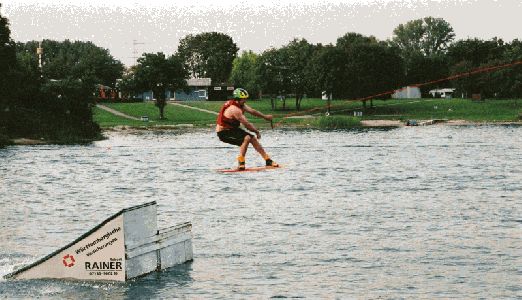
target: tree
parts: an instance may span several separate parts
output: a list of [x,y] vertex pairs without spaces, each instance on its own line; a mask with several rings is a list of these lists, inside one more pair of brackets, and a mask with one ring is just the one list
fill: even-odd
[[289,89],[292,90],[295,95],[296,103],[296,109],[300,111],[301,102],[304,94],[312,90],[307,75],[307,66],[314,52],[314,46],[310,44],[304,39],[295,39],[281,49],[286,53],[284,56],[287,60],[285,64],[289,71]]
[[0,92],[0,147],[4,138],[1,137],[6,134],[8,123],[8,118],[9,102],[14,93],[13,85],[17,84],[13,79],[13,73],[15,72],[17,64],[14,44],[10,36],[10,32],[8,20],[0,14]]
[[419,54],[417,55],[413,55],[409,57],[409,61],[405,64],[406,72],[406,76],[405,83],[410,85],[417,84],[421,84],[435,80],[446,78],[449,74],[449,67],[446,55],[434,55],[427,57]]
[[[10,36],[10,32],[8,19],[4,17],[0,14],[0,66],[2,66],[2,74],[5,75],[5,71],[12,70],[16,66],[15,51],[14,43]],[[5,78],[4,76],[0,78]],[[1,2],[0,7],[1,9]]]
[[[483,72],[475,74],[465,75],[470,71],[474,72],[482,69],[487,70],[488,67],[504,64],[512,60],[516,59],[517,55],[512,55],[512,49],[516,49],[504,43],[501,39],[495,38],[486,41],[478,39],[470,39],[457,41],[448,48],[448,60],[451,65],[450,72],[453,76],[460,76],[451,81],[457,89],[464,94],[468,95],[479,93],[484,97],[502,96],[506,97],[512,95],[512,87],[517,85],[515,78],[518,78],[517,73],[511,74],[510,70],[498,70],[494,72]],[[517,70],[517,67],[512,70]]]
[[[394,47],[390,47],[387,43],[378,41],[373,37],[366,38],[357,34],[349,34],[344,36],[357,37],[348,39],[344,38],[340,38],[336,47],[341,54],[330,51],[329,52],[336,55],[339,73],[337,77],[338,82],[334,86],[334,94],[344,97],[354,99],[367,97],[389,91],[398,87],[403,82],[403,61]],[[329,64],[335,64],[331,60]]]
[[445,53],[450,44],[453,40],[455,36],[453,29],[448,22],[441,18],[426,17],[426,18],[409,21],[405,24],[400,24],[393,32],[392,43],[400,48],[404,55],[414,54],[419,52],[428,57],[434,55]]
[[344,49],[357,45],[372,44],[376,44],[378,43],[377,39],[373,36],[365,36],[361,34],[353,32],[349,32],[338,38],[336,42],[336,46],[342,49]]
[[[445,61],[445,55],[451,43],[456,36],[450,24],[441,18],[426,17],[426,18],[409,21],[405,24],[400,24],[393,32],[393,36],[390,44],[400,50],[400,54],[405,63],[406,79],[408,83],[420,83],[424,81],[436,79],[447,76],[447,65]],[[437,71],[435,75],[432,71]]]
[[[36,55],[36,42],[20,43],[16,44],[10,39],[7,20],[0,16],[0,62],[2,71],[0,73],[0,131],[4,131],[9,137],[41,137],[62,142],[81,142],[94,139],[99,137],[100,129],[93,121],[91,108],[93,103],[92,94],[93,86],[88,84],[84,77],[75,75],[71,70],[75,66],[71,64],[60,66],[60,62],[56,64],[61,73],[54,80],[42,79]],[[56,48],[60,50],[60,56],[69,59],[65,62],[73,62],[74,52],[70,44],[65,47],[59,47],[59,43],[55,42]],[[55,61],[48,60],[48,66],[54,65]],[[91,48],[96,46],[91,44]],[[52,50],[47,53],[52,54]]]
[[316,92],[324,92],[328,95],[332,94],[338,83],[337,79],[341,71],[339,63],[342,59],[342,54],[338,49],[332,45],[328,45],[323,47],[319,47],[314,53],[308,64],[308,78]]
[[164,54],[160,52],[155,54],[151,53],[146,53],[138,59],[138,65],[136,66],[134,74],[132,74],[135,88],[140,91],[145,91],[152,90],[154,95],[156,98],[156,105],[159,109],[160,115],[160,119],[165,119],[164,114],[164,107],[166,106],[165,91],[168,90],[177,90],[186,86],[186,80],[188,77],[188,73],[184,68],[181,58],[175,55],[166,58]]
[[[110,86],[114,86],[117,79],[122,78],[123,68],[123,64],[112,56],[108,50],[97,46],[91,42],[87,42],[77,41],[73,42],[66,40],[62,42],[49,40],[44,40],[41,45],[44,49],[43,60],[43,77],[51,79],[67,79],[65,78],[79,79],[86,84],[94,88],[94,84],[101,84]],[[31,53],[35,53],[38,46],[38,42],[32,41],[24,44],[18,43],[18,53],[26,52]]]
[[122,97],[125,99],[129,99],[133,98],[135,94],[140,93],[140,92],[136,85],[136,81],[134,79],[134,75],[136,72],[137,67],[138,66],[134,65],[125,70],[123,76],[122,75],[122,80],[117,83],[117,87],[122,93]]
[[[16,58],[15,45],[10,36],[10,32],[8,19],[0,15],[0,84],[0,106],[1,104],[5,105],[5,101],[7,101],[9,94],[13,90],[13,86],[12,78],[13,74],[17,69],[17,62]],[[1,9],[1,2],[0,7]]]
[[253,98],[257,97],[259,93],[260,89],[256,79],[256,70],[258,55],[251,51],[243,51],[243,53],[238,57],[234,59],[231,74],[229,79],[232,84],[237,87],[242,87],[246,89]]
[[18,84],[22,88],[18,89],[17,94],[20,98],[26,99],[32,97],[39,94],[39,90],[43,81],[41,77],[42,73],[39,67],[38,58],[36,54],[36,50],[32,51],[27,50],[23,51],[19,49],[21,44],[17,42],[17,47],[16,56],[18,64],[17,80]]
[[[288,58],[285,56],[289,53],[280,49],[272,48],[264,51],[257,61],[256,72],[257,76],[256,77],[257,83],[264,93],[275,95],[282,96],[290,92],[290,70],[287,64]],[[283,104],[283,109],[285,106],[285,101]],[[272,108],[274,108],[274,103],[272,103]]]
[[334,91],[339,90],[340,81],[338,79],[342,72],[341,63],[343,60],[343,55],[339,48],[332,46],[334,45],[321,46],[319,45],[315,50],[307,65],[307,75],[310,86],[314,93],[322,94],[324,92],[328,97],[328,107],[330,104],[331,97]]
[[107,50],[96,46],[90,43],[81,45],[80,52],[80,58],[71,70],[75,78],[79,78],[86,82],[89,81],[95,84],[101,84],[114,87],[116,83],[116,80],[122,77],[123,68],[123,64],[119,61],[113,58]]
[[259,60],[257,71],[259,83],[262,87],[264,92],[281,95],[289,93],[295,94],[296,104],[296,110],[300,109],[302,99],[305,93],[310,91],[309,77],[307,75],[307,65],[312,56],[314,50],[314,46],[310,44],[304,39],[295,39],[280,49],[269,49],[262,54]]
[[[522,65],[518,64],[502,70],[500,73],[503,84],[501,87],[506,97],[517,98],[522,98]],[[522,62],[522,41],[516,39],[507,45],[504,55],[504,62]]]
[[[42,85],[38,96],[35,100],[31,99],[25,100],[28,102],[34,101],[34,104],[37,108],[34,113],[43,116],[35,119],[42,126],[40,134],[55,139],[64,140],[70,142],[81,142],[85,139],[89,139],[99,138],[100,128],[93,120],[92,109],[94,102],[91,92],[91,87],[84,84],[80,79],[69,79],[54,81],[45,81]],[[35,116],[29,116],[23,123],[30,123]]]
[[214,83],[224,83],[230,76],[232,69],[232,63],[237,56],[238,48],[230,36],[222,33],[214,32],[207,32],[196,35],[189,35],[180,40],[178,48],[178,54],[184,62],[192,77],[197,78],[210,77]]
[[455,65],[463,61],[469,61],[472,65],[476,67],[489,61],[503,56],[506,49],[502,39],[494,38],[486,41],[475,38],[473,39],[459,40],[451,45],[448,49],[447,55],[450,65]]
[[[462,77],[451,80],[451,84],[458,90],[455,91],[462,93],[468,97],[473,93],[480,93],[480,87],[478,83],[475,79],[468,76],[464,76]],[[473,69],[473,63],[468,60],[463,60],[455,64],[450,67],[450,73],[452,76],[468,72]]]

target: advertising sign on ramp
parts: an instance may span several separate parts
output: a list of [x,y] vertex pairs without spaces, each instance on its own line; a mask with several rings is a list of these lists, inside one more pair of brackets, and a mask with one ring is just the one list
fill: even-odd
[[160,270],[181,263],[192,260],[192,246],[191,223],[180,224],[161,231],[157,229],[157,214],[156,201],[125,209],[109,218],[71,243],[34,263],[14,271],[5,278],[24,279],[49,278],[64,279],[95,280],[124,281],[156,270]]

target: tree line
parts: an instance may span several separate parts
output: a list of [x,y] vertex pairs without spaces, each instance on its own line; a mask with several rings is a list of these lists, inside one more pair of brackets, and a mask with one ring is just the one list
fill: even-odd
[[43,40],[41,46],[45,49],[41,63],[36,53],[39,42],[16,43],[11,39],[8,20],[0,15],[0,136],[42,136],[50,139],[67,137],[91,139],[99,135],[99,127],[93,122],[91,108],[95,102],[97,86],[113,87],[128,97],[144,91],[153,91],[162,117],[165,104],[165,90],[187,89],[186,78],[211,78],[213,85],[228,84],[247,89],[254,99],[262,95],[279,96],[292,95],[296,100],[296,108],[300,109],[301,101],[306,96],[319,97],[324,93],[338,99],[359,99],[389,91],[408,85],[420,84],[443,78],[449,80],[438,80],[436,84],[422,86],[423,94],[435,87],[454,87],[465,97],[479,92],[485,97],[522,98],[522,68],[520,64],[468,76],[456,76],[473,70],[522,60],[522,42],[516,39],[508,43],[497,37],[487,40],[472,38],[455,41],[455,34],[450,24],[441,18],[428,17],[410,21],[395,28],[391,39],[382,41],[374,37],[350,32],[338,38],[334,44],[314,44],[298,38],[278,48],[272,47],[260,53],[245,51],[238,55],[239,49],[231,37],[223,33],[209,32],[187,36],[180,40],[177,51],[169,57],[163,53],[144,53],[137,61],[136,65],[126,68],[106,50],[90,42]]
[[[509,43],[495,37],[490,40],[471,38],[455,41],[455,33],[450,24],[442,18],[427,17],[410,21],[395,28],[391,39],[382,41],[374,37],[350,32],[338,38],[335,44],[313,44],[304,39],[295,39],[278,48],[270,48],[258,54],[251,51],[244,51],[238,56],[238,47],[229,35],[213,32],[185,36],[180,42],[176,53],[168,58],[162,53],[143,55],[135,66],[124,77],[123,89],[133,93],[147,88],[152,91],[156,87],[184,88],[184,81],[179,79],[190,77],[210,77],[214,85],[227,84],[247,89],[254,98],[264,95],[275,96],[293,95],[298,111],[304,96],[319,97],[323,94],[330,95],[337,99],[360,99],[375,95],[388,98],[392,91],[407,85],[420,85],[423,94],[427,96],[429,90],[434,88],[455,87],[459,95],[466,97],[478,93],[487,98],[522,98],[521,75],[521,65],[507,66],[494,72],[483,72],[462,77],[470,71],[522,60],[521,40],[516,39]],[[178,73],[165,76],[160,67],[155,68],[150,64],[155,56],[163,57],[158,61],[177,63]],[[158,78],[151,80],[148,74],[157,74]],[[171,82],[165,83],[166,78],[172,78]]]
[[468,72],[495,66],[522,61],[521,41],[516,39],[509,43],[495,37],[490,40],[471,38],[455,41],[455,34],[450,24],[441,18],[427,17],[410,21],[395,28],[391,40],[381,41],[374,37],[351,32],[339,37],[334,45],[312,44],[304,39],[295,39],[280,48],[270,48],[259,55],[247,50],[234,60],[230,80],[234,85],[246,87],[249,91],[276,94],[291,94],[295,96],[297,110],[303,95],[321,96],[323,92],[337,99],[365,99],[371,95],[385,95],[380,98],[390,97],[391,91],[407,85],[419,85],[423,94],[427,96],[430,89],[452,87],[456,88],[457,94],[467,98],[476,93],[488,98],[522,98],[522,68],[519,64],[506,66],[493,72]]
[[122,63],[114,59],[107,50],[99,47],[90,42],[71,42],[67,40],[62,42],[44,40],[42,45],[46,50],[41,62],[36,54],[39,42],[16,43],[11,39],[8,20],[0,15],[0,103],[0,144],[4,143],[10,138],[21,137],[42,138],[59,142],[78,142],[89,141],[100,137],[100,127],[93,121],[92,108],[94,102],[93,91],[96,84],[114,85],[121,76],[124,68]]

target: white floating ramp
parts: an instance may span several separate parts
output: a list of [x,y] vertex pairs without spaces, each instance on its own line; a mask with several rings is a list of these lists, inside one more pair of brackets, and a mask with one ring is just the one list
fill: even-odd
[[97,226],[64,247],[42,258],[34,263],[21,268],[5,276],[6,278],[21,279],[37,279],[42,278],[65,279],[92,280],[125,281],[157,270],[161,270],[193,259],[191,223],[183,223],[161,230],[157,229],[157,206],[156,201],[124,209],[107,219]]

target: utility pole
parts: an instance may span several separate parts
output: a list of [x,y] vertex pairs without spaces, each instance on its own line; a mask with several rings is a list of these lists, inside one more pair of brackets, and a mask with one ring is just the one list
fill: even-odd
[[137,64],[138,55],[138,51],[136,47],[138,45],[143,45],[146,43],[140,42],[136,41],[138,40],[133,40],[133,53],[132,51],[133,55],[134,63]]
[[43,42],[39,41],[39,44],[37,49],[36,50],[39,60],[39,67],[41,71],[42,69],[42,56],[43,52],[42,43]]

